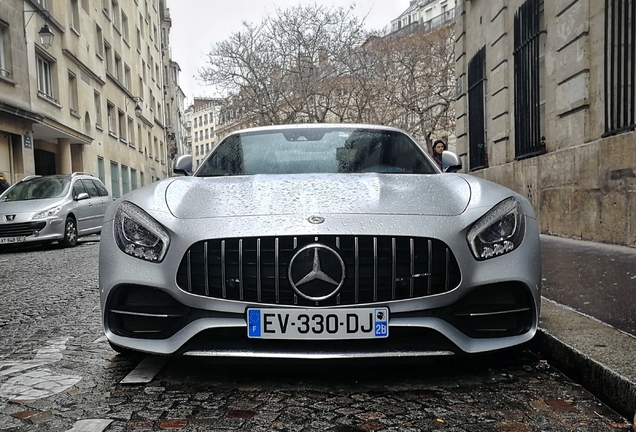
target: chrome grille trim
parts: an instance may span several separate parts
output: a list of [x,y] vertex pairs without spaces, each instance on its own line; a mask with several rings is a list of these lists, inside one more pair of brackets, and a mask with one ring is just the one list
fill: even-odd
[[192,292],[192,277],[191,258],[191,250],[188,250],[187,255],[187,260],[188,288],[188,292]]
[[257,249],[256,253],[257,257],[257,282],[256,280],[257,286],[257,300],[260,304],[262,296],[261,289],[262,291],[261,278],[261,238],[257,239]]
[[279,249],[279,238],[276,238],[275,241],[275,300],[276,304],[280,304],[280,272]]
[[204,244],[204,275],[205,291],[205,295],[209,297],[209,281],[208,250],[208,243],[207,240]]
[[[280,305],[325,306],[366,304],[425,297],[454,289],[461,280],[460,270],[452,251],[441,241],[429,238],[378,236],[313,236],[305,236],[210,239],[196,243],[185,253],[177,274],[177,285],[184,291],[207,297],[263,304]],[[319,243],[337,250],[345,265],[345,281],[340,291],[330,298],[316,303],[299,297],[291,287],[288,278],[288,264],[296,252],[311,243]]]

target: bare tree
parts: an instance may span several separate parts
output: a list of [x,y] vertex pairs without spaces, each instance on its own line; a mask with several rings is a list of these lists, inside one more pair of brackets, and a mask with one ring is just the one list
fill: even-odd
[[345,60],[364,40],[363,22],[354,15],[352,9],[319,6],[297,6],[285,10],[277,9],[276,14],[266,17],[259,25],[243,24],[243,29],[231,35],[229,39],[215,45],[207,56],[207,66],[200,71],[200,77],[228,94],[240,94],[247,112],[260,118],[263,123],[275,124],[295,121],[324,122],[331,110],[334,97],[339,93],[333,84],[337,78],[346,76],[351,73]]
[[454,52],[453,39],[454,29],[452,25],[442,27],[425,33],[419,32],[412,32],[405,35],[389,36],[379,39],[373,44],[373,48],[378,54],[376,59],[380,62],[375,66],[377,85],[381,87],[379,103],[390,112],[386,114],[388,123],[404,129],[425,140],[430,145],[434,134],[452,134],[455,127],[454,104]]
[[208,65],[200,71],[201,78],[232,96],[227,107],[232,116],[240,115],[249,116],[255,124],[278,124],[296,122],[354,122],[392,125],[406,130],[430,145],[433,137],[452,134],[455,124],[453,104],[454,90],[454,63],[453,26],[449,25],[428,32],[416,31],[405,34],[366,34],[363,29],[364,21],[354,17],[352,9],[319,6],[298,6],[283,10],[277,9],[275,14],[267,17],[258,25],[244,23],[242,30],[231,35],[228,39],[213,46],[208,56]]

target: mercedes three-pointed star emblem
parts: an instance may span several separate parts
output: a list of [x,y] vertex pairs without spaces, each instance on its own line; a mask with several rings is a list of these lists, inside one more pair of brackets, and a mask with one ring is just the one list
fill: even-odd
[[[345,266],[344,262],[338,253],[333,249],[325,245],[314,243],[305,246],[298,250],[289,262],[288,273],[289,281],[292,287],[297,294],[306,299],[313,301],[320,301],[330,298],[338,292],[344,283],[345,277]],[[311,251],[313,248],[313,258],[310,258]]]

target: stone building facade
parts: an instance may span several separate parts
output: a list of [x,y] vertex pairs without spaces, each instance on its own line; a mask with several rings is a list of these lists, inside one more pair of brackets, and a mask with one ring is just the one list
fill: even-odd
[[457,99],[457,150],[462,157],[465,171],[510,187],[530,199],[537,211],[542,232],[567,237],[636,247],[636,44],[634,36],[635,3],[621,0],[463,0],[461,12],[456,23]]
[[[164,92],[164,68],[168,39],[164,22],[166,11],[165,0],[5,0],[0,3],[0,157],[0,168],[13,183],[28,175],[62,174],[77,171],[90,172],[99,177],[115,197],[169,175],[166,128],[166,108]],[[53,43],[49,47],[42,45],[38,32],[46,25],[54,35]]]

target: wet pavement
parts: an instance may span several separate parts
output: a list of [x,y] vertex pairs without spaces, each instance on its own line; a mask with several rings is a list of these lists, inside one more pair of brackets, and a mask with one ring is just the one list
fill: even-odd
[[542,248],[543,276],[542,287],[544,296],[554,301],[596,318],[616,328],[636,336],[636,314],[634,310],[636,303],[636,249],[632,248],[566,239],[545,235],[541,237]]

